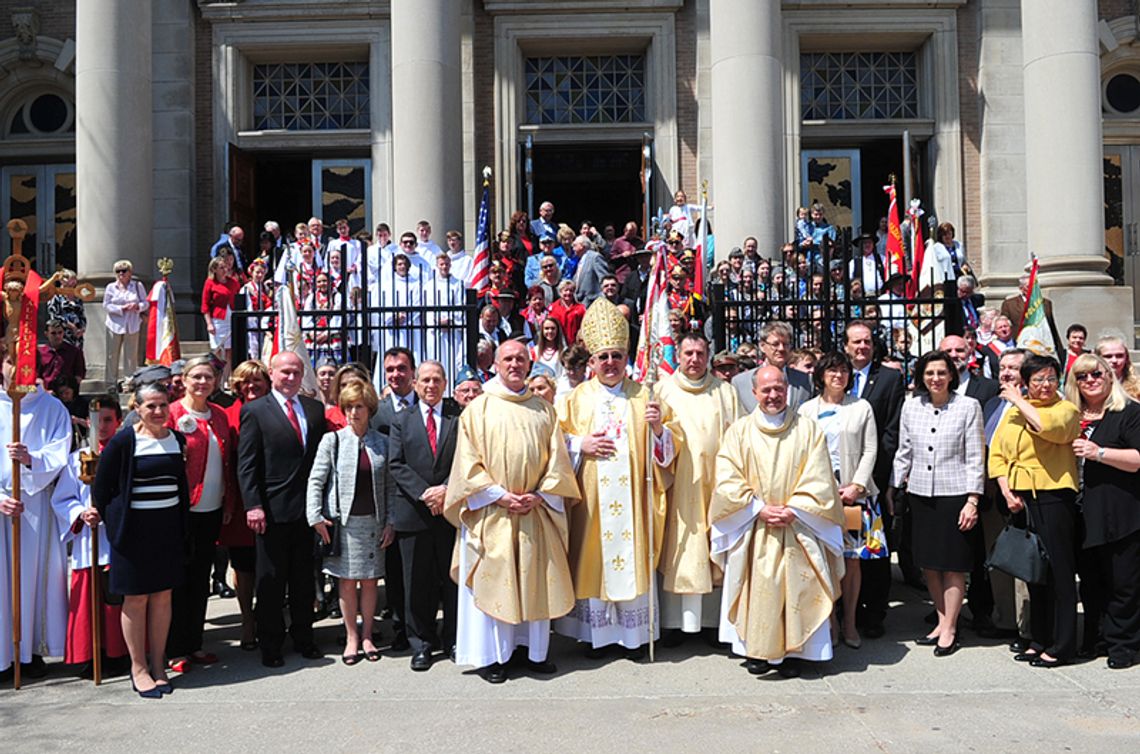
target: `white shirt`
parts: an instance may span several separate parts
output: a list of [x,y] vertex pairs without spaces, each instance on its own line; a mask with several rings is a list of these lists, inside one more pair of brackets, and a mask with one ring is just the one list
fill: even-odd
[[207,422],[208,444],[208,455],[198,504],[192,507],[190,512],[197,513],[207,513],[216,511],[222,508],[224,492],[223,465],[220,444],[217,437],[209,423],[211,411],[201,412],[187,410],[187,414],[195,418]]
[[393,406],[394,410],[398,413],[406,408],[416,404],[417,395],[414,391],[410,391],[404,396],[399,396],[393,392],[389,396]]
[[[872,254],[868,256],[862,256],[858,259],[853,259],[849,264],[849,278],[861,280],[865,296],[870,297],[879,295],[883,282],[882,271],[878,264],[876,257]],[[856,264],[860,265],[859,274],[856,273]]]
[[963,372],[959,372],[959,385],[955,391],[958,395],[965,396],[967,387],[970,379],[970,373],[968,369]]
[[[140,328],[140,314],[149,308],[146,290],[140,281],[133,279],[124,287],[116,281],[108,285],[105,290],[103,305],[107,313],[106,322],[106,329],[114,334],[126,334],[138,332]],[[137,303],[139,306],[138,310],[125,311],[124,306]]]
[[275,389],[271,389],[271,393],[288,419],[288,410],[285,404],[292,402],[297,418],[300,427],[303,447],[307,445],[307,435],[308,429],[302,404],[298,396],[294,396],[291,400]]

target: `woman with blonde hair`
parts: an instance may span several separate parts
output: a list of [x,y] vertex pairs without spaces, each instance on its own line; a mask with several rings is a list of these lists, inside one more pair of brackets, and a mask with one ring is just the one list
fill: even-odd
[[[346,630],[346,642],[342,660],[347,665],[356,665],[362,658],[374,662],[380,659],[380,653],[371,640],[377,601],[377,581],[385,575],[383,551],[394,542],[394,531],[388,520],[386,487],[386,439],[368,425],[378,408],[380,400],[370,382],[352,381],[339,390],[338,403],[349,423],[345,428],[325,434],[318,448],[308,486],[306,504],[307,520],[324,545],[332,547],[323,560],[323,572],[339,580],[340,607]],[[357,614],[362,618],[361,632],[357,632]]]
[[1101,335],[1093,352],[1104,359],[1111,368],[1125,393],[1133,400],[1140,400],[1140,378],[1133,368],[1128,347],[1123,337],[1117,334],[1110,333]]
[[1065,388],[1066,398],[1080,409],[1080,434],[1071,445],[1081,467],[1082,517],[1084,525],[1083,549],[1093,556],[1089,574],[1082,573],[1082,603],[1085,599],[1085,581],[1089,581],[1100,605],[1085,604],[1085,646],[1090,646],[1096,641],[1098,620],[1103,612],[1103,638],[1107,646],[1108,668],[1127,669],[1137,661],[1140,650],[1140,591],[1136,585],[1136,574],[1140,572],[1140,463],[1140,404],[1127,398],[1108,361],[1094,354],[1082,354],[1073,362]]

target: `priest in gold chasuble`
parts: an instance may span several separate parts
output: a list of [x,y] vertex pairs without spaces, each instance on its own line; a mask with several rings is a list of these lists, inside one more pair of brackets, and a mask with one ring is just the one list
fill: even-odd
[[[649,390],[627,377],[629,322],[612,303],[601,297],[590,306],[578,332],[590,353],[594,376],[558,401],[558,414],[576,469],[583,500],[570,511],[570,562],[577,601],[569,614],[555,623],[557,632],[587,643],[592,651],[615,643],[638,654],[649,639],[649,588],[655,588],[654,572],[664,532],[665,494],[676,452],[682,441],[667,409],[649,398]],[[653,452],[653,482],[646,485],[648,452]],[[653,429],[653,449],[647,449],[646,425]],[[653,542],[649,542],[648,515],[652,516]]]
[[673,484],[669,490],[660,567],[663,645],[678,646],[687,635],[700,632],[702,628],[716,629],[719,624],[721,570],[711,563],[708,512],[716,481],[716,458],[723,436],[730,425],[743,414],[735,387],[711,375],[709,368],[709,343],[700,333],[685,334],[678,345],[678,368],[673,375],[663,378],[658,387],[662,404],[669,407],[684,436],[683,447],[678,449]]
[[459,419],[456,451],[446,495],[444,513],[460,530],[454,574],[459,585],[456,664],[486,668],[485,679],[496,684],[507,679],[507,664],[518,646],[529,648],[521,661],[537,672],[554,672],[547,660],[551,620],[566,614],[576,604],[567,556],[569,531],[566,510],[579,496],[578,486],[553,406],[527,389],[525,383],[531,364],[525,344],[507,340],[496,353],[497,379],[466,407]]
[[776,666],[782,676],[798,675],[800,660],[824,661],[832,659],[829,622],[844,571],[842,532],[844,520],[823,431],[815,422],[787,409],[787,382],[782,370],[765,366],[754,373],[753,386],[759,409],[735,422],[724,436],[716,461],[716,489],[709,512],[713,558],[725,572],[719,639],[732,644],[735,653],[748,657],[747,670],[758,675]]

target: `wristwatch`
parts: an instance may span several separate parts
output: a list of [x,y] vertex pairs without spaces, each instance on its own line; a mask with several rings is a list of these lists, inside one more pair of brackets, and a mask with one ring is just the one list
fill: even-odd
[[1097,461],[1103,463],[1105,454],[1105,448],[1099,447],[1096,456]]

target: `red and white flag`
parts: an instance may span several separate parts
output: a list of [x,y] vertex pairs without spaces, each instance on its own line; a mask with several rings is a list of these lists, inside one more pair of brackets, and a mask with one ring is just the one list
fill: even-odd
[[318,388],[316,376],[304,339],[293,293],[288,286],[279,286],[275,293],[275,303],[277,311],[276,324],[271,337],[265,340],[262,351],[262,360],[269,365],[275,355],[291,351],[299,356],[304,366],[304,373],[301,390],[308,395],[316,395]]
[[155,282],[148,296],[151,314],[148,320],[146,348],[146,358],[148,364],[160,364],[168,366],[181,358],[173,291],[166,276]]
[[923,288],[924,280],[927,285],[933,279],[933,275],[927,272],[925,263],[925,243],[922,232],[921,217],[924,213],[919,199],[912,199],[907,212],[912,234],[912,279],[910,285],[910,295],[916,295]]
[[668,276],[669,270],[667,252],[661,244],[654,256],[654,260],[648,280],[645,309],[641,325],[638,349],[635,360],[634,379],[639,382],[644,382],[649,372],[656,367],[668,374],[672,374],[671,356],[676,349],[669,320]]

